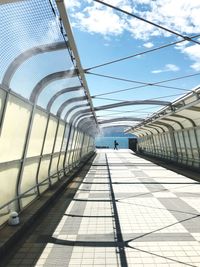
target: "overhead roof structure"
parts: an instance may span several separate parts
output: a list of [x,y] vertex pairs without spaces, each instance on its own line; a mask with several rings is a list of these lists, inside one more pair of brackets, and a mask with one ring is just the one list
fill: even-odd
[[[145,50],[140,47],[139,51],[103,62],[89,67],[83,67],[79,55],[71,28],[69,18],[71,14],[70,8],[66,9],[65,0],[57,1],[38,1],[37,5],[34,1],[19,1],[5,0],[0,2],[3,6],[7,4],[12,4],[10,13],[19,25],[23,19],[28,24],[31,19],[30,39],[26,41],[23,31],[16,27],[12,30],[18,34],[18,38],[14,39],[4,50],[7,52],[1,57],[3,62],[1,72],[1,86],[5,91],[10,90],[24,97],[34,104],[61,118],[70,123],[75,123],[75,125],[82,125],[82,121],[89,122],[94,125],[94,134],[98,133],[98,125],[103,128],[106,123],[110,127],[116,127],[117,123],[127,125],[127,113],[133,114],[128,124],[136,125],[134,124],[143,125],[139,122],[145,123],[156,114],[160,114],[160,105],[165,106],[164,110],[170,110],[174,105],[173,100],[193,90],[185,84],[178,85],[174,82],[200,77],[200,73],[184,73],[183,75],[169,76],[166,78],[159,78],[156,80],[142,79],[137,79],[134,75],[127,77],[126,75],[127,69],[115,75],[115,68],[116,64],[124,64],[129,60],[137,59],[151,55],[156,58],[161,52],[172,47],[183,44],[200,45],[199,39],[200,34],[190,34],[186,32],[182,33],[167,26],[136,14],[132,11],[127,11],[122,7],[116,6],[105,1],[95,0],[87,5],[94,7],[97,3],[101,10],[109,10],[123,19],[130,18],[139,21],[145,25],[150,25],[163,32],[163,40],[169,36],[175,37],[172,41],[166,43],[151,47]],[[111,81],[117,85],[119,83],[119,89],[113,90],[108,87],[93,93],[93,87],[88,88],[88,82],[91,78],[99,80]],[[26,74],[25,69],[28,67],[33,69],[33,76],[29,78],[32,82],[25,82],[26,92],[17,85],[19,80]],[[46,62],[50,59],[54,60],[57,54],[56,64],[43,69],[43,72],[39,74],[36,70],[38,64]],[[34,19],[21,11],[21,18],[17,18],[16,10],[21,8],[31,10],[32,14],[36,14],[36,9],[40,11]],[[174,116],[164,120],[170,122],[179,124],[180,117]],[[148,89],[146,97],[139,92],[144,89]],[[45,36],[44,27],[49,28],[49,35]],[[17,45],[19,37],[22,41],[19,49]],[[122,97],[108,97],[116,94],[124,95]],[[10,37],[5,34],[1,36],[3,40]],[[40,24],[39,20],[43,15],[45,11],[45,16]],[[31,36],[36,35],[36,37],[33,43]],[[126,84],[132,85],[123,88],[122,84]],[[109,112],[111,109],[114,111],[110,116]],[[104,71],[95,72],[98,68]],[[130,91],[134,93],[130,99]],[[108,73],[103,70],[110,70],[112,72]],[[116,108],[121,108],[121,111],[117,111]],[[150,91],[154,92],[152,98]],[[128,105],[132,110],[127,110]],[[155,90],[158,90],[156,97]],[[172,89],[174,94],[170,93]],[[45,38],[41,38],[44,34]],[[108,100],[108,104],[104,103]],[[5,111],[5,107],[1,110]]]
[[[137,149],[147,154],[160,156],[190,166],[200,168],[200,86],[200,66],[199,62],[200,48],[200,29],[196,15],[194,20],[184,9],[181,19],[187,18],[186,27],[175,27],[175,21],[169,22],[171,14],[167,13],[167,20],[163,21],[150,11],[159,12],[166,1],[146,1],[141,7],[141,1],[118,0],[115,6],[109,2],[98,0],[89,1],[41,0],[0,0],[0,9],[0,145],[1,149],[0,158],[1,197],[0,210],[0,224],[5,223],[11,210],[20,211],[84,160],[92,156],[95,150],[95,138],[101,129],[123,131],[139,136]],[[105,26],[102,32],[103,39],[93,33]],[[200,6],[193,1],[191,13],[196,6],[200,13]],[[150,42],[152,36],[157,36],[155,43]],[[111,37],[106,34],[114,27]],[[146,36],[149,26],[151,34]],[[181,61],[180,67],[174,63]],[[74,34],[72,34],[71,25],[73,25]],[[92,17],[92,24],[87,22]]]
[[[26,23],[30,23],[30,38],[28,38],[27,33],[21,29],[13,26],[14,36],[9,36],[8,30],[1,34],[2,44],[1,51],[1,63],[2,65],[0,73],[1,87],[6,92],[12,92],[27,99],[33,104],[41,107],[48,112],[54,114],[63,119],[62,110],[66,113],[69,107],[76,106],[79,110],[79,106],[75,103],[79,101],[88,107],[88,111],[94,119],[93,122],[94,133],[98,133],[98,124],[84,74],[69,23],[65,7],[63,1],[54,2],[48,1],[14,1],[0,1],[4,10],[6,15],[9,9],[9,16],[13,18],[16,24],[24,23],[23,27],[26,27]],[[42,69],[39,66],[53,60],[55,61],[55,65],[50,65]],[[6,106],[2,108],[1,119],[2,117],[1,125],[3,122],[4,114]],[[24,85],[23,83],[23,76],[28,75]],[[50,29],[47,36],[45,28]],[[12,38],[12,42],[8,45],[9,38]],[[30,69],[28,74],[26,70],[27,66]],[[22,82],[21,87],[19,82],[20,78]],[[22,12],[27,9],[27,13]],[[32,69],[32,78],[30,75]],[[62,58],[62,62],[58,61]],[[17,15],[17,10],[20,13]],[[51,25],[54,25],[52,29]]]
[[[138,64],[140,66],[139,61],[146,59],[148,66],[148,57],[154,58],[154,61],[159,61],[159,55],[165,51],[177,50],[177,55],[179,46],[189,47],[198,45],[200,50],[199,32],[190,32],[178,30],[174,27],[157,22],[157,16],[148,18],[148,8],[151,9],[151,3],[147,3],[144,9],[137,13],[137,4],[141,5],[136,1],[133,5],[135,9],[128,5],[128,1],[126,1],[128,7],[113,4],[108,1],[95,0],[89,3],[81,3],[74,8],[74,11],[69,8],[68,12],[74,25],[74,29],[77,35],[81,32],[87,32],[86,39],[90,33],[95,34],[95,28],[87,29],[86,24],[89,28],[90,16],[92,21],[93,10],[97,14],[102,11],[107,12],[127,23],[127,27],[131,19],[139,25],[139,21],[145,27],[154,27],[155,31],[157,30],[157,35],[162,37],[162,41],[159,40],[158,45],[147,43],[152,46],[146,46],[145,38],[138,46],[137,39],[134,35],[131,36],[137,47],[138,51],[132,46],[133,53],[128,55],[126,51],[130,51],[128,41],[120,46],[128,44],[124,48],[124,57],[122,54],[116,58],[108,59],[109,53],[104,49],[107,54],[102,61],[100,56],[95,56],[89,61],[94,62],[93,66],[86,66],[82,70],[85,74],[85,76],[91,85],[90,88],[92,99],[99,123],[102,129],[105,125],[101,122],[107,120],[108,127],[116,127],[117,123],[121,126],[124,121],[124,129],[126,129],[126,119],[123,120],[129,112],[129,116],[133,115],[128,125],[142,125],[141,121],[145,122],[155,114],[160,114],[160,105],[164,105],[166,110],[170,110],[177,98],[182,97],[186,94],[192,92],[192,84],[199,83],[200,72],[184,72],[180,74],[181,68],[174,69],[166,75],[166,79],[163,75],[154,75],[150,80],[148,73],[144,74],[143,80],[136,78],[135,73]],[[173,118],[169,118],[164,121],[172,122],[179,125],[178,117],[173,116]],[[81,15],[82,20],[76,20],[73,12],[79,12]],[[83,118],[87,115],[88,110],[83,108],[83,116],[78,113],[74,113]],[[88,57],[92,57],[90,51],[92,47],[88,42]],[[93,88],[94,80],[97,80],[96,84],[99,84],[99,90]],[[118,89],[113,89],[108,86],[113,82]],[[131,77],[129,67],[133,62],[133,71]],[[179,76],[172,73],[179,70]],[[156,73],[168,72],[167,68],[162,71]],[[191,80],[194,79],[195,83],[187,82]],[[106,25],[106,21],[102,19],[102,23]],[[127,111],[126,106],[132,107]],[[118,93],[119,97],[112,97]],[[161,8],[161,2],[157,8]],[[130,62],[126,68],[126,62]],[[111,53],[113,50],[106,49]],[[106,29],[109,31],[109,24]],[[173,61],[169,54],[170,61]],[[94,22],[98,22],[98,17]],[[122,108],[117,112],[117,108]],[[108,112],[112,109],[113,113]],[[81,48],[81,42],[78,47]],[[103,84],[101,88],[101,80]],[[116,44],[116,47],[121,47]],[[145,64],[142,69],[145,69]],[[78,28],[78,21],[80,23]],[[147,47],[147,49],[142,48]]]
[[200,126],[200,118],[199,114],[200,110],[200,88],[197,87],[190,93],[173,102],[170,107],[166,107],[162,109],[154,114],[149,118],[144,120],[137,125],[126,130],[126,132],[134,133],[135,135],[142,136],[146,135],[146,131],[150,129],[154,132],[168,132],[172,130],[176,130],[195,127]]

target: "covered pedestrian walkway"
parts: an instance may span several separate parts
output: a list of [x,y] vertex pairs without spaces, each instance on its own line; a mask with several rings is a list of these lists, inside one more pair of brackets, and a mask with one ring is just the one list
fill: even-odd
[[200,210],[199,206],[200,183],[185,176],[166,169],[151,162],[135,155],[129,150],[99,150],[96,155],[91,161],[91,167],[85,166],[82,171],[69,185],[40,220],[29,231],[15,250],[11,253],[10,260],[3,266],[47,266],[92,267],[105,266],[112,267],[141,266],[200,266]]
[[[179,17],[171,20],[171,13],[162,19],[163,14],[170,9],[169,1],[139,1],[120,0],[116,1],[84,0],[0,0],[0,263],[3,267],[26,266],[112,267],[145,266],[200,266],[200,186],[199,182],[200,154],[200,67],[199,63],[200,35],[199,21],[197,15],[200,11],[200,6],[194,1],[185,0],[175,1],[181,12]],[[118,131],[120,137],[130,133],[134,152],[128,149],[111,150],[96,150],[95,141],[98,136],[103,136],[107,130],[111,134]],[[174,171],[168,168],[170,164],[174,164],[174,170],[181,166],[186,173]],[[95,30],[102,30],[101,38],[95,34]],[[164,159],[166,166],[159,165]],[[196,174],[190,176],[189,169]],[[183,71],[178,76],[173,73]],[[95,71],[103,67],[102,72]]]

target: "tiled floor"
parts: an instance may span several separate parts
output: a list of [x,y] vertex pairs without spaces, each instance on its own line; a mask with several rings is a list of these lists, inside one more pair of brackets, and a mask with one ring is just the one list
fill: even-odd
[[[147,161],[134,155],[128,150],[100,150],[89,171],[82,182],[77,179],[71,186],[73,189],[73,184],[80,183],[80,185],[69,205],[64,209],[64,202],[70,201],[70,197],[64,195],[59,201],[56,208],[52,212],[34,232],[30,234],[29,239],[24,241],[22,248],[15,253],[7,266],[46,266],[91,267],[112,267],[116,266],[129,267],[157,266],[161,267],[168,266],[200,266],[200,183]],[[53,232],[49,232],[47,224],[51,224],[60,206],[63,210],[63,215]],[[39,252],[34,254],[34,249]]]

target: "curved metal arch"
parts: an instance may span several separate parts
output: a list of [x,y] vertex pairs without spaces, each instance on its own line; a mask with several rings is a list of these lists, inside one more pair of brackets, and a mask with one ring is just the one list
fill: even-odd
[[57,42],[55,43],[47,44],[35,47],[32,48],[25,51],[19,55],[11,62],[6,71],[4,75],[2,80],[2,84],[8,87],[10,87],[10,85],[12,78],[19,67],[28,59],[33,56],[44,53],[49,52],[65,49],[67,46],[65,42]]
[[144,138],[145,135],[144,134],[139,132],[138,134],[137,132],[137,137],[140,138]]
[[[152,126],[146,125],[143,127],[151,128],[155,130],[158,134],[160,133],[157,128]],[[163,129],[162,130],[163,132]],[[153,134],[154,134],[154,133],[153,132]]]
[[92,131],[95,132],[95,129],[97,133],[97,129],[98,128],[94,127],[94,123],[90,122],[90,123],[89,127],[87,124],[87,127],[79,128],[81,127],[76,127],[79,131],[83,132],[89,134],[87,135],[91,134],[91,129],[92,127]]
[[155,125],[157,126],[153,126],[148,124],[142,124],[144,125],[134,127],[132,128],[133,132],[135,130],[136,131],[140,129],[140,127],[146,127],[151,128],[155,130],[157,130],[155,131],[159,134],[160,133],[158,129],[157,128],[161,129],[162,132],[164,132],[163,128],[159,126]]
[[136,130],[140,128],[141,127],[148,127],[152,128],[157,131],[158,135],[160,133],[156,128],[156,127],[160,129],[161,129],[162,132],[166,132],[165,131],[161,126],[155,125],[157,126],[151,126],[153,125],[153,121],[150,125],[148,124],[144,124],[138,127]]
[[87,118],[86,116],[80,119],[76,125],[77,129],[78,127],[81,128],[82,126],[85,122],[86,119],[86,121],[91,120],[91,118],[94,116],[89,114],[88,114]]
[[87,108],[89,109],[80,110],[74,113],[70,119],[69,123],[74,123],[75,119],[77,119],[79,116],[80,114],[80,116],[88,112],[92,112],[91,109]]
[[137,125],[133,125],[131,122],[130,124],[125,122],[126,123],[118,124],[111,124],[113,123],[105,124],[101,124],[99,125],[100,129],[111,128],[118,128],[116,127],[120,128],[124,128],[124,132],[127,133],[135,126]]
[[167,101],[151,100],[135,100],[133,101],[125,101],[117,103],[95,107],[94,110],[97,111],[106,109],[110,109],[122,106],[135,105],[147,105],[145,104],[152,105],[161,105],[166,106],[171,104],[171,102]]
[[179,122],[175,120],[167,118],[160,118],[161,120],[170,121],[177,123],[180,127],[182,129],[184,129],[184,126]]
[[136,131],[139,133],[143,135],[144,136],[149,136],[149,131],[151,136],[151,134],[152,134],[150,130],[146,129],[145,129],[142,127],[141,127]]
[[[151,133],[151,135],[154,135],[153,131],[150,130],[145,128],[146,126],[142,127],[140,127],[140,129],[144,129],[142,130],[147,131]],[[147,126],[147,128],[148,128],[148,127]]]
[[65,108],[69,105],[76,102],[87,100],[87,97],[86,96],[82,96],[80,97],[75,97],[67,100],[63,103],[62,103],[57,112],[57,116],[61,116],[62,113]]
[[147,134],[147,133],[143,131],[139,130],[138,130],[133,134],[137,135],[138,138],[143,138],[148,135]]
[[140,118],[128,117],[120,117],[116,118],[107,120],[98,121],[99,124],[103,124],[112,122],[125,121],[142,121],[144,120]]
[[196,127],[197,126],[195,122],[194,123],[194,119],[193,121],[192,119],[182,115],[176,114],[170,114],[172,115],[168,115],[173,117],[182,118],[187,120],[193,125],[191,126]]
[[101,130],[102,129],[106,128],[119,127],[130,127],[134,125],[130,124],[124,124],[118,125],[112,124],[114,125],[103,126],[105,125],[100,125]]
[[89,105],[89,103],[85,103],[87,104],[83,104],[78,106],[74,106],[70,109],[68,110],[64,117],[64,120],[67,121],[67,119],[71,112],[73,112],[73,111],[82,107],[90,106]]
[[98,133],[97,127],[96,126],[95,121],[93,118],[92,120],[84,122],[81,127],[82,128],[78,128],[85,132],[90,133],[91,131],[92,130],[95,134],[95,132]]
[[[172,128],[174,127],[166,123],[158,121],[156,121],[151,124],[154,125],[156,124],[157,127],[157,124],[165,127],[168,129],[170,130],[168,131],[173,131],[176,129]],[[164,130],[163,128],[163,132],[166,132],[165,128]]]
[[89,126],[88,125],[86,129],[84,129],[85,133],[87,133],[89,135],[94,137],[98,132],[97,128],[92,125]]
[[88,119],[88,118],[83,121],[85,122],[82,122],[81,126],[83,130],[90,128],[90,126],[94,128],[95,128],[95,126],[94,119]]
[[161,126],[155,125],[152,123],[151,126],[156,128],[156,127],[160,129],[161,131],[162,132],[158,132],[160,133],[158,134],[166,132],[166,129]]
[[46,86],[52,82],[60,79],[69,78],[77,76],[77,71],[75,68],[74,70],[70,70],[57,72],[49,74],[39,81],[33,89],[30,96],[29,100],[34,103],[36,103],[38,98],[40,94]]
[[52,97],[49,101],[47,105],[47,108],[46,108],[49,113],[54,102],[57,98],[63,94],[75,91],[78,91],[84,88],[81,86],[74,86],[76,87],[71,87],[65,88],[59,91],[54,95]]
[[74,125],[77,126],[79,125],[84,118],[92,117],[92,113],[90,112],[86,112],[88,113],[84,113],[78,116],[77,119],[74,120]]
[[93,137],[93,139],[98,132],[99,131],[95,128],[92,127],[94,126],[91,126],[86,129],[88,130],[83,133],[85,133],[89,136]]

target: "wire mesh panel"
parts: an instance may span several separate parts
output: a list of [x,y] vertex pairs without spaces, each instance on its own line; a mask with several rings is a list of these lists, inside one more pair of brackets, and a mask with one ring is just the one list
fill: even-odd
[[61,21],[55,0],[25,0],[23,1],[14,1],[4,4],[0,4],[0,119],[0,172],[0,225],[7,220],[10,210],[21,210],[59,179],[64,173],[63,169],[68,167],[68,163],[79,158],[80,142],[76,128],[69,135],[71,125],[67,125],[63,115],[58,114],[59,107],[68,100],[82,97],[82,103],[87,104],[86,93],[81,78],[78,73],[72,50],[69,46],[69,41]]
[[[72,72],[67,77],[61,73],[75,69],[68,46],[66,34],[61,23],[57,7],[54,1],[44,0],[30,0],[28,1],[22,1],[14,2],[0,6],[0,31],[1,37],[0,44],[1,48],[0,53],[1,62],[0,75],[0,80],[5,87],[10,87],[12,90],[29,99],[35,87],[39,87],[40,92],[36,98],[39,105],[46,108],[48,102],[53,95],[64,88],[76,86],[81,86],[78,76]],[[48,76],[60,72],[60,77]],[[66,99],[65,95],[62,99]],[[40,89],[41,86],[45,88]]]
[[36,47],[54,42],[63,41],[63,37],[60,31],[59,24],[58,20],[53,12],[49,0],[30,0],[28,1],[19,1],[6,4],[0,6],[0,15],[1,53],[0,51],[1,65],[0,75],[1,81],[10,63],[18,56],[22,53],[31,48]]

